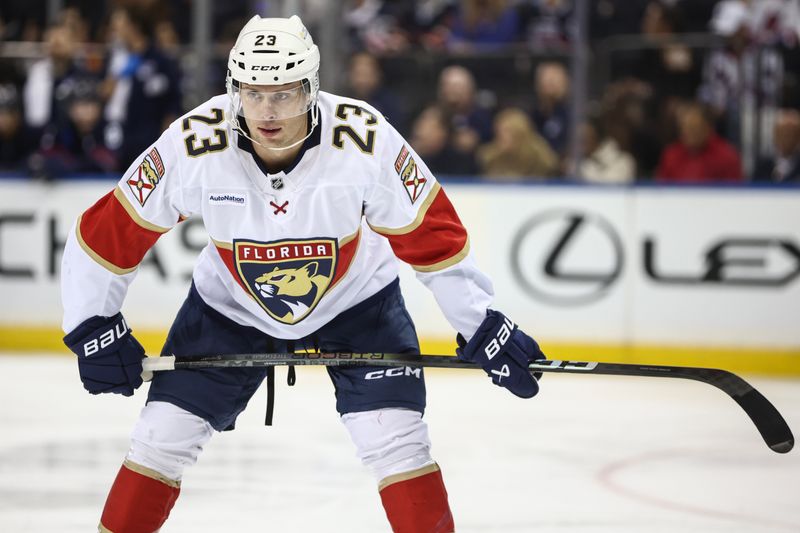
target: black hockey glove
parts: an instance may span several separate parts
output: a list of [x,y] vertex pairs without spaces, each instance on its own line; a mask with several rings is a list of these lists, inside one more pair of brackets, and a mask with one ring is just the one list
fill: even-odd
[[104,317],[96,316],[88,319],[78,326],[64,338],[64,343],[77,355],[80,377],[85,389],[92,394],[97,394],[109,392],[131,396],[142,383],[142,361],[145,356],[144,349],[132,335],[122,315],[119,313],[112,317]]
[[456,353],[460,359],[477,363],[486,371],[494,384],[506,388],[518,397],[531,398],[539,391],[537,382],[528,370],[528,362],[545,358],[536,341],[519,329],[513,322],[498,311],[487,310],[487,316],[468,343],[460,333],[457,337],[458,346]]

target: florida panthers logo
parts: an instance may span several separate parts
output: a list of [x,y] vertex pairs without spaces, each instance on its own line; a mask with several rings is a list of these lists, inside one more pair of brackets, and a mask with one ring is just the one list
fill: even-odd
[[426,184],[427,180],[423,175],[415,162],[413,157],[409,157],[407,164],[400,174],[401,179],[412,204],[419,198]]
[[134,173],[127,179],[127,183],[134,196],[143,207],[147,199],[158,185],[165,173],[163,162],[157,149],[153,147],[146,155]]
[[310,239],[306,240],[279,241],[267,243],[248,241],[234,241],[234,253],[237,269],[242,283],[261,306],[272,318],[286,324],[296,324],[311,313],[329,286],[334,275],[338,254],[337,242],[332,239]]

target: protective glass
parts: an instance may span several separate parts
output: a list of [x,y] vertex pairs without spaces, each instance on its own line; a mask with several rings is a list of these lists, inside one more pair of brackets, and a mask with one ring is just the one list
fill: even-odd
[[282,120],[292,118],[307,113],[313,103],[307,84],[304,83],[290,89],[276,90],[276,86],[242,84],[238,87],[233,87],[233,95],[234,105],[238,115],[251,120]]

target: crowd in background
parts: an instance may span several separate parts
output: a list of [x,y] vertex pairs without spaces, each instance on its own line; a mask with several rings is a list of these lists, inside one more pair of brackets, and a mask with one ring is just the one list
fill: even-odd
[[[607,57],[601,86],[588,90],[582,115],[574,118],[572,67],[580,21],[574,0],[342,0],[342,43],[349,61],[341,80],[322,80],[322,87],[369,102],[385,115],[437,174],[507,180],[574,179],[598,183],[663,182],[747,182],[800,183],[800,0],[599,0],[587,2],[588,71],[596,80],[599,52],[609,42],[635,42],[637,46],[619,46]],[[56,21],[46,24],[44,0],[4,0],[0,12],[0,167],[2,175],[26,175],[48,179],[93,173],[114,174],[126,169],[172,120],[188,110],[185,64],[180,53],[190,41],[191,0],[66,1]],[[227,49],[255,6],[270,15],[269,2],[213,1],[213,39]],[[2,42],[42,41],[44,52],[40,58],[8,59],[2,53]],[[323,0],[298,1],[313,35],[325,19]],[[214,63],[215,93],[223,91],[225,54]],[[691,39],[699,34],[711,39],[696,47]]]
[[125,168],[159,136],[165,127],[184,112],[181,101],[180,72],[177,60],[170,51],[169,30],[160,30],[152,11],[132,3],[115,6],[108,14],[106,24],[100,31],[105,34],[105,47],[90,46],[94,39],[90,22],[76,6],[65,9],[57,21],[40,31],[29,19],[25,24],[4,22],[5,33],[17,31],[22,33],[11,38],[34,38],[39,32],[44,43],[44,56],[20,68],[13,63],[4,62],[0,84],[0,165],[6,170],[22,171],[44,179],[92,173],[114,174]]

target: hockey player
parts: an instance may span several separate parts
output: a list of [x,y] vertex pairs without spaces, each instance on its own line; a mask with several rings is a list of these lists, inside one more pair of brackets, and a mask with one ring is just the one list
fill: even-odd
[[[495,383],[524,398],[535,396],[539,387],[526,369],[527,361],[544,357],[535,342],[502,314],[491,309],[492,283],[475,267],[466,231],[444,192],[422,160],[379,112],[366,103],[318,91],[319,52],[299,18],[254,18],[245,25],[230,53],[226,95],[216,96],[174,122],[127,171],[116,187],[81,215],[70,232],[64,253],[62,275],[65,342],[77,355],[81,380],[88,392],[131,395],[141,384],[143,350],[120,313],[125,294],[146,251],[168,230],[189,216],[201,216],[210,238],[197,261],[189,294],[171,328],[161,354],[192,355],[293,350],[312,347],[328,351],[419,353],[418,339],[399,290],[395,257],[412,265],[458,334],[458,357],[479,363]],[[214,432],[233,429],[236,418],[267,374],[267,369],[176,370],[157,374],[150,387],[147,402],[132,433],[130,449],[110,491],[101,517],[100,532],[150,533],[161,528],[178,496],[183,469],[193,463]],[[373,368],[330,368],[337,408],[363,462],[375,475],[388,520],[396,533],[449,532],[455,529],[439,467],[429,453],[430,444],[424,420],[425,388],[422,373],[377,380],[364,378]]]

